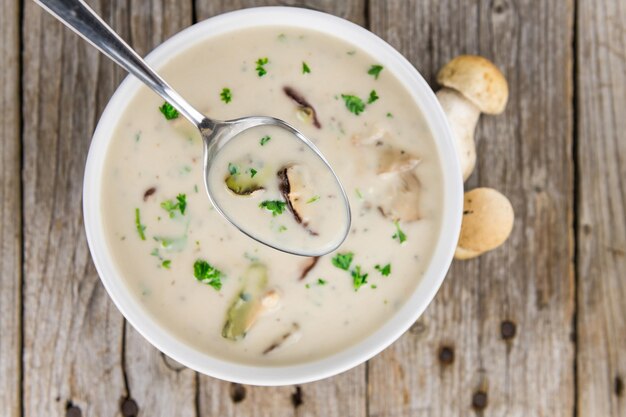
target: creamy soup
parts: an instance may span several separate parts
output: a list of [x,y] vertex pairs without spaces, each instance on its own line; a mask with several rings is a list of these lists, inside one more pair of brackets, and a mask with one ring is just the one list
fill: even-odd
[[[198,132],[155,95],[144,87],[132,98],[112,136],[103,175],[102,208],[108,243],[117,267],[131,291],[154,320],[185,343],[207,354],[241,363],[261,365],[282,365],[316,360],[345,349],[374,332],[398,310],[416,287],[428,266],[440,230],[442,205],[442,174],[433,139],[421,113],[408,92],[386,67],[363,51],[332,36],[288,27],[267,27],[233,32],[201,43],[171,59],[159,72],[197,108],[218,120],[254,115],[270,115],[291,123],[315,143],[335,169],[349,196],[353,220],[348,238],[336,251],[318,258],[294,256],[263,246],[237,230],[213,208],[203,188],[202,145]],[[249,195],[261,228],[273,228],[290,243],[290,230],[325,229],[325,222],[298,222],[284,206],[289,195],[272,188],[266,191],[267,197]],[[242,153],[224,154],[216,181],[227,182],[232,163],[241,175],[262,175],[262,167],[253,165],[264,152],[274,152],[286,161],[297,161],[298,148],[283,146],[269,132],[250,140],[247,159]],[[299,203],[303,218],[306,210],[327,210],[328,196],[306,188]],[[313,187],[317,171],[302,173],[298,164],[289,165],[301,186]],[[260,207],[264,200],[279,202]],[[274,168],[264,175],[274,177]]]

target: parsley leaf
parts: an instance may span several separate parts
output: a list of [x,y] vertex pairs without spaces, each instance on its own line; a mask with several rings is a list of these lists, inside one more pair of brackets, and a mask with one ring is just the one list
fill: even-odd
[[167,200],[161,203],[161,207],[169,213],[169,218],[174,218],[176,210],[178,210],[182,216],[185,214],[187,204],[186,199],[186,194],[178,194],[176,197],[176,203],[172,200]]
[[396,233],[393,235],[392,236],[393,239],[396,239],[401,243],[405,242],[407,239],[406,235],[401,229],[399,225],[399,223],[397,220],[393,222],[396,227]]
[[380,65],[372,65],[368,71],[368,74],[373,76],[376,79],[378,79],[381,71],[382,71],[384,67]]
[[161,266],[162,264],[162,267],[166,269],[170,269],[171,264],[171,260],[163,260]]
[[256,70],[259,77],[261,77],[267,74],[267,72],[265,68],[264,67],[269,61],[267,57],[263,57],[265,58],[260,58],[255,62],[256,64]]
[[222,285],[221,279],[222,275],[222,272],[208,263],[208,262],[201,259],[197,259],[194,264],[194,275],[197,280],[212,287],[217,290],[220,290]]
[[239,168],[238,166],[234,164],[229,162],[228,166],[228,170],[231,175],[235,175],[239,174]]
[[379,97],[374,89],[370,93],[367,103],[368,104],[370,104],[374,102],[379,99]]
[[272,139],[271,138],[271,137],[267,135],[265,136],[263,136],[260,141],[260,145],[263,146]]
[[281,232],[283,232],[287,230],[287,227],[283,225],[281,225],[278,227],[278,231]]
[[286,203],[282,201],[276,200],[267,200],[260,203],[259,206],[261,208],[268,209],[266,210],[271,211],[273,216],[278,216],[276,215],[282,214],[285,209],[286,205]]
[[252,168],[250,168],[250,175],[252,179],[255,175],[256,175],[258,171],[256,169]]
[[327,284],[327,281],[321,278],[318,278],[317,283],[318,285],[322,286]]
[[136,207],[135,212],[135,223],[137,231],[141,240],[146,240],[144,230],[145,232],[146,226],[142,224],[141,225],[140,213],[140,209]]
[[232,94],[230,89],[228,88],[223,88],[220,94],[220,96],[221,100],[225,103],[229,103],[232,99]]
[[306,62],[302,62],[302,74],[311,73],[311,71],[309,67]]
[[393,114],[389,112],[386,114],[387,119],[388,118],[393,118]]
[[170,120],[175,119],[179,117],[179,113],[171,104],[166,101],[163,104],[159,109],[166,119],[166,120]]
[[391,272],[391,264],[389,263],[381,267],[379,264],[375,265],[375,269],[380,272],[383,276],[389,276]]
[[341,94],[341,98],[342,97],[348,110],[356,115],[358,115],[365,110],[365,103],[359,97],[352,95]]
[[312,197],[308,200],[305,202],[308,204],[318,201],[320,198],[320,196],[318,195],[316,195]]
[[344,253],[339,253],[334,257],[333,257],[331,261],[334,266],[340,269],[344,270],[348,270],[353,259],[353,253],[351,252],[348,252]]
[[352,272],[351,270],[351,274],[353,279],[353,285],[356,292],[361,286],[366,284],[367,282],[368,273],[362,274],[361,272],[361,268],[358,264]]

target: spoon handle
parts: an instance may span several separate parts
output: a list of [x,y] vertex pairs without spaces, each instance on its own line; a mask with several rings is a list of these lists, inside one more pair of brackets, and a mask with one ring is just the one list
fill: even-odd
[[139,55],[115,32],[82,0],[34,0],[47,11],[94,46],[119,65],[135,76],[163,98],[194,124],[199,127],[211,127],[213,123],[186,101],[163,80],[157,73],[153,71]]

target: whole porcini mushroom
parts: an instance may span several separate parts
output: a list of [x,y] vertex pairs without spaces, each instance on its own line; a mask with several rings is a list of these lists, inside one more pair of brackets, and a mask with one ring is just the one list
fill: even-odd
[[435,93],[447,117],[455,136],[464,181],[471,175],[476,163],[476,152],[474,138],[474,131],[481,112],[493,115],[502,113],[508,100],[508,84],[503,74],[493,63],[484,57],[472,55],[462,55],[453,59],[441,68],[437,75],[437,81],[443,88]]
[[506,241],[513,228],[514,216],[512,205],[506,197],[496,190],[489,188],[478,188],[465,193],[464,198],[464,207],[461,231],[455,254],[455,259],[470,259],[496,248]]

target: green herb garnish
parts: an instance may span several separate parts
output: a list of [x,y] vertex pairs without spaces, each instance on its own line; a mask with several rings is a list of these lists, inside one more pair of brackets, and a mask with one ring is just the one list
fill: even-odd
[[259,58],[256,62],[256,70],[259,77],[261,77],[267,74],[267,72],[265,68],[264,67],[269,61],[267,57],[263,57],[265,58]]
[[286,205],[286,203],[282,201],[276,200],[267,200],[260,203],[258,207],[271,211],[273,216],[278,216],[276,215],[282,214],[285,209]]
[[212,287],[217,290],[220,290],[222,285],[221,279],[222,275],[221,271],[211,265],[206,261],[199,259],[194,262],[194,275],[197,280]]
[[220,94],[220,96],[221,100],[225,103],[229,103],[232,99],[232,94],[230,89],[228,88],[223,88]]
[[381,71],[383,70],[383,66],[379,65],[372,65],[368,71],[368,74],[373,76],[376,79],[378,79]]
[[396,239],[401,243],[405,242],[407,239],[406,235],[401,229],[399,225],[399,223],[397,220],[393,222],[396,227],[396,232],[391,238]]
[[171,260],[163,260],[161,266],[166,269],[170,269],[171,264]]
[[310,199],[305,202],[308,204],[318,201],[321,198],[319,197],[321,196],[317,195],[310,198]]
[[361,286],[366,284],[367,282],[368,273],[362,274],[361,272],[361,268],[358,264],[352,272],[351,270],[351,274],[353,279],[353,285],[356,292]]
[[367,103],[370,104],[374,102],[379,99],[379,97],[374,89],[370,93]]
[[375,265],[375,269],[379,271],[383,276],[389,276],[391,272],[391,264],[389,263],[383,266],[379,265],[380,264]]
[[363,196],[361,192],[357,187],[355,190],[355,192],[356,194],[359,199],[363,199]]
[[146,226],[142,224],[141,225],[140,213],[140,209],[136,207],[135,212],[135,223],[137,231],[141,240],[146,240],[144,231],[146,230]]
[[321,278],[318,278],[317,282],[317,286],[318,285],[322,286],[327,284],[327,281]]
[[228,166],[228,170],[230,174],[231,175],[235,175],[239,174],[239,168],[238,166],[234,164],[229,162]]
[[182,216],[185,214],[187,204],[186,199],[186,194],[178,194],[176,197],[176,203],[172,200],[167,200],[161,203],[161,207],[169,213],[169,218],[174,218],[176,210],[178,210]]
[[271,137],[267,135],[265,136],[263,136],[260,140],[260,145],[263,146],[272,139],[271,138]]
[[311,73],[311,71],[309,67],[306,62],[302,62],[302,74]]
[[348,270],[353,259],[353,253],[351,252],[347,252],[345,253],[339,253],[333,257],[331,261],[334,266],[340,269],[344,270]]
[[356,115],[358,115],[365,110],[365,103],[359,97],[352,95],[341,94],[341,98],[342,97],[348,110]]
[[386,117],[389,118],[393,118],[393,114],[389,112],[387,112]]
[[281,232],[283,232],[287,230],[287,227],[283,225],[281,225],[278,227],[278,231]]
[[170,120],[175,119],[179,117],[179,113],[171,104],[166,101],[163,104],[159,109],[166,119],[166,120]]
[[250,168],[250,175],[252,179],[255,175],[256,175],[258,171],[256,169],[252,168]]

